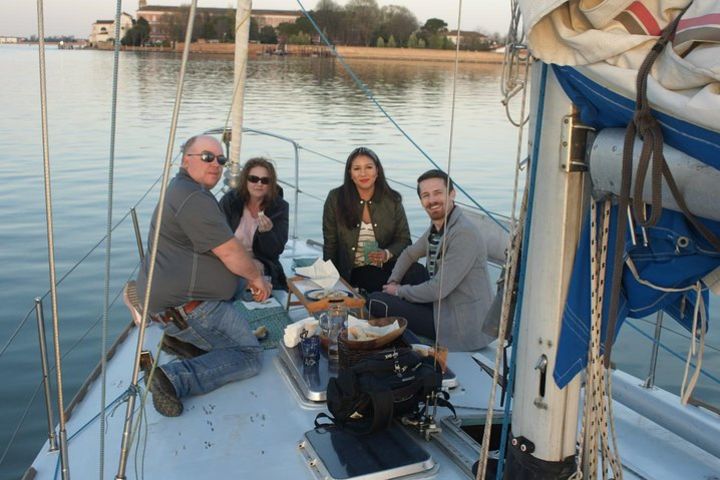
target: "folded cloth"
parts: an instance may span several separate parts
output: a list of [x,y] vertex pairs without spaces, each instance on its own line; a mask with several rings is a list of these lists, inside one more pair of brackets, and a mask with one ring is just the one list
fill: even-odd
[[284,328],[285,330],[283,339],[287,348],[294,348],[300,343],[301,335],[304,331],[309,331],[309,335],[313,335],[318,332],[319,321],[313,317],[309,317],[293,323]]
[[385,326],[371,326],[367,320],[358,319],[350,314],[348,317],[348,332],[350,340],[360,341],[364,341],[382,337],[400,328],[400,326],[397,320],[390,324]]
[[325,290],[328,290],[335,286],[340,277],[335,265],[330,261],[324,261],[319,258],[311,266],[305,267],[300,267],[295,270],[297,274],[307,277],[314,283]]
[[262,302],[249,301],[251,302],[242,301],[243,306],[248,310],[265,309],[270,308],[281,307],[280,303],[275,298],[271,297]]

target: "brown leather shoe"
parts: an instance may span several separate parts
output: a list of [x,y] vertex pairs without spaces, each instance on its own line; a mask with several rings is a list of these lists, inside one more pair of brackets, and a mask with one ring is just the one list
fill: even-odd
[[183,404],[177,395],[174,387],[161,368],[157,368],[154,373],[150,389],[153,399],[153,404],[156,410],[162,415],[168,417],[176,417],[182,414],[183,410]]

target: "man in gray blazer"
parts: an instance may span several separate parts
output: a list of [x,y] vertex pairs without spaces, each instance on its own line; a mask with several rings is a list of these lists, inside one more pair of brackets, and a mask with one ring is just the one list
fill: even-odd
[[[417,190],[421,203],[431,220],[431,226],[417,241],[402,252],[383,291],[370,294],[371,315],[379,316],[388,315],[405,317],[412,331],[426,337],[438,340],[439,344],[453,351],[471,351],[484,347],[494,339],[482,332],[483,323],[493,298],[487,264],[487,248],[481,233],[463,214],[460,208],[456,208],[454,201],[456,194],[452,181],[445,173],[439,170],[428,170],[417,179]],[[412,264],[426,257],[427,280],[414,285],[399,283]]]

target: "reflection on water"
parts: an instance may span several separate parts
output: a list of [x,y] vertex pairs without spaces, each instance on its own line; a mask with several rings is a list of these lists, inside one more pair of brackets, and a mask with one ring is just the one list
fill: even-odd
[[[289,58],[263,57],[250,61],[245,99],[245,125],[294,138],[303,146],[342,161],[355,146],[366,145],[378,152],[389,176],[410,185],[431,164],[386,119],[335,61],[325,58]],[[55,216],[56,254],[59,276],[68,271],[105,234],[108,174],[112,57],[108,51],[48,50],[49,130]],[[1,46],[0,64],[14,67],[0,78],[0,147],[6,158],[0,165],[0,246],[0,303],[3,307],[0,342],[4,343],[32,306],[32,298],[48,290],[36,50],[30,47]],[[120,62],[116,164],[114,179],[114,222],[118,221],[161,174],[179,67],[179,56],[147,53],[122,53]],[[451,173],[484,207],[507,214],[510,208],[516,133],[508,124],[498,97],[500,66],[461,64],[457,80],[456,120]],[[366,61],[354,60],[348,62],[390,115],[443,167],[447,166],[454,65],[447,63]],[[63,366],[66,399],[70,399],[95,363],[101,349],[99,326],[92,329],[83,343],[73,346],[102,314],[104,248],[102,244],[59,288],[62,353],[68,354]],[[233,92],[232,59],[200,55],[189,62],[176,146],[193,133],[225,125]],[[33,315],[0,361],[0,398],[4,414],[0,424],[0,449],[5,446],[40,378]],[[37,397],[15,445],[0,469],[1,478],[20,476],[44,441],[44,413]],[[327,191],[341,182],[342,166],[301,149],[300,186],[323,199]],[[131,225],[125,220],[114,233],[111,292],[117,292],[136,266],[137,256]],[[275,159],[280,177],[292,182],[295,169],[291,145],[266,137],[245,134],[242,145],[243,158],[262,154]],[[615,358],[637,375],[644,375],[649,354],[648,343],[626,328],[622,333]],[[302,197],[297,232],[303,237],[320,238],[320,201]],[[404,198],[413,234],[418,235],[428,223],[413,191],[398,187]],[[676,385],[682,366],[661,354],[661,361],[673,367],[659,373],[658,385]],[[121,301],[111,309],[110,339],[130,320]],[[137,207],[143,233],[158,195],[156,189]],[[704,379],[697,395],[720,400],[720,392]],[[665,340],[684,353],[686,344],[667,334]],[[716,350],[708,352],[705,365],[720,365]],[[720,344],[717,333],[710,330],[711,343]]]

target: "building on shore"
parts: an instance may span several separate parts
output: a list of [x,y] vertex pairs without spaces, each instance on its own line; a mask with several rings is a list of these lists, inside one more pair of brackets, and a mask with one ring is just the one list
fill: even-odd
[[[91,33],[88,39],[89,46],[96,47],[101,44],[110,43],[114,43],[115,27],[115,20],[98,20],[93,23]],[[133,25],[133,19],[131,15],[123,11],[120,18],[120,39],[122,39],[125,34]]]
[[255,19],[259,29],[265,26],[269,26],[276,28],[283,23],[293,23],[304,14],[299,10],[251,10],[251,17]]
[[21,43],[23,39],[21,37],[5,36],[0,36],[0,44],[16,44]]
[[[177,28],[183,29],[186,22],[186,12],[188,12],[188,6],[173,6],[147,5],[147,0],[140,0],[136,14],[137,19],[144,18],[150,26],[150,33],[149,40],[154,43],[169,41]],[[256,21],[259,28],[269,25],[275,28],[282,23],[287,22],[292,23],[303,14],[300,10],[252,10],[251,17]],[[226,8],[198,7],[196,11],[196,24],[198,18],[219,17],[229,17],[234,27],[236,10],[230,7]]]
[[[467,44],[473,42],[482,41],[490,43],[488,36],[476,31],[460,31],[460,39],[461,43]],[[457,45],[458,35],[458,30],[454,30],[447,32],[446,37],[455,45]]]

